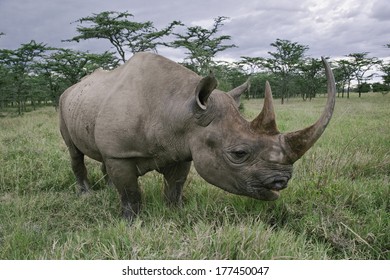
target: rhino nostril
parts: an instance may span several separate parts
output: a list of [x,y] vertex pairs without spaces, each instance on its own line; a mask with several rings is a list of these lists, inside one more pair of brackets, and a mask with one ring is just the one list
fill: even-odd
[[272,189],[277,190],[281,190],[287,187],[287,184],[288,180],[284,179],[278,179],[274,180],[274,181],[272,185]]

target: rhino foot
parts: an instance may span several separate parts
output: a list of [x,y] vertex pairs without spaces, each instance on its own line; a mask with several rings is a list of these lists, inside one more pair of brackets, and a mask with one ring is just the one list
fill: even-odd
[[77,178],[78,191],[80,195],[84,195],[90,193],[90,188],[91,190],[90,184],[87,178],[86,172],[82,175],[84,176],[80,176],[78,173],[79,176]]
[[90,194],[91,193],[90,188],[83,186],[79,186],[79,191],[78,191],[80,196],[86,196]]
[[132,203],[134,204],[129,203],[123,206],[122,204],[122,217],[130,224],[131,224],[138,214],[140,210],[141,206],[141,203]]

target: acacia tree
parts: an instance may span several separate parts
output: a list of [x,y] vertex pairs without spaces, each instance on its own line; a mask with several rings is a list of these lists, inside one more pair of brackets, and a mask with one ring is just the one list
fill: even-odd
[[351,82],[353,79],[354,69],[350,61],[343,59],[337,61],[337,66],[335,70],[334,71],[335,79],[339,89],[341,89],[342,97],[343,99],[345,94],[345,90],[346,90],[347,98],[350,96]]
[[272,58],[267,58],[262,61],[262,65],[278,77],[280,81],[280,90],[281,102],[283,105],[285,97],[289,98],[289,89],[293,76],[299,71],[299,67],[304,57],[304,53],[309,49],[308,46],[302,45],[296,42],[292,42],[288,40],[276,39],[278,40],[270,45],[276,48],[276,52],[268,52]]
[[20,45],[22,46],[16,50],[0,49],[0,61],[7,72],[8,77],[12,80],[12,86],[8,89],[12,94],[12,102],[16,102],[18,105],[18,112],[20,116],[25,110],[25,104],[29,91],[29,83],[33,78],[35,74],[35,65],[38,59],[42,57],[43,53],[48,49],[43,43],[37,43],[33,40],[28,43]]
[[51,52],[43,58],[45,59],[36,65],[47,82],[47,86],[50,92],[51,99],[54,105],[57,106],[59,96],[64,89],[78,82],[85,76],[91,73],[98,68],[101,68],[109,70],[117,66],[119,60],[115,57],[114,53],[108,52],[101,54],[92,54],[94,53],[76,51],[68,49],[58,48],[60,49],[51,49]]
[[323,69],[322,65],[321,60],[313,58],[308,58],[302,63],[298,66],[301,72],[301,76],[299,80],[299,83],[302,89],[301,93],[303,100],[309,99],[310,100],[315,97],[322,84],[323,73],[322,69]]
[[227,17],[220,16],[214,19],[214,23],[211,29],[207,29],[200,26],[187,26],[186,34],[172,33],[177,39],[166,45],[175,48],[185,48],[187,51],[185,60],[189,61],[191,68],[200,74],[204,75],[208,73],[213,62],[213,58],[219,53],[227,49],[237,47],[233,44],[223,44],[223,42],[231,40],[231,36],[227,35],[216,36],[222,26],[224,21],[228,19]]
[[11,79],[9,71],[3,64],[0,64],[0,109],[5,106],[9,98],[9,87],[10,89],[12,79]]
[[[6,89],[9,83],[8,74],[8,72],[6,68],[3,64],[0,64],[0,109],[3,107],[6,101]],[[0,32],[0,37],[4,35],[6,35],[2,32]]]
[[182,24],[177,21],[172,22],[167,27],[160,30],[156,29],[151,21],[141,22],[135,22],[128,19],[135,16],[127,12],[104,11],[98,14],[92,14],[91,16],[80,18],[74,22],[79,23],[76,30],[80,34],[66,41],[76,41],[92,39],[107,39],[115,49],[123,62],[126,62],[126,51],[133,53],[150,50],[156,51],[156,46],[165,44],[163,42],[159,42],[158,40],[170,34],[175,26]]
[[218,79],[219,83],[218,84],[218,89],[222,90],[227,92],[228,91],[239,86],[244,83],[248,78],[247,76],[236,63],[232,63],[224,61],[216,61],[213,68],[213,72]]
[[241,60],[237,62],[237,65],[245,72],[249,74],[247,75],[251,75],[261,70],[261,66],[263,61],[263,58],[259,57],[255,57],[241,56]]
[[[382,79],[383,77],[383,82],[385,86],[384,87],[388,89],[390,88],[390,62],[384,63],[386,62],[382,62],[381,67],[381,71],[383,72]],[[388,44],[384,45],[388,48],[390,48],[390,44]],[[382,92],[386,92],[388,91],[384,91]]]
[[362,89],[362,84],[373,77],[373,74],[366,76],[366,73],[374,67],[374,66],[379,64],[379,60],[376,58],[367,58],[368,52],[364,52],[362,53],[353,53],[346,56],[351,59],[350,63],[352,67],[353,71],[353,74],[358,84],[358,91],[359,97],[361,97]]
[[381,77],[383,78],[383,82],[387,89],[389,89],[390,87],[390,63],[386,64],[383,64],[381,67],[381,71],[385,74]]
[[265,84],[267,80],[273,84],[274,76],[264,65],[266,64],[265,58],[259,57],[253,57],[241,56],[241,60],[236,63],[240,68],[242,72],[247,74],[250,78],[250,87],[248,91],[247,97],[257,98],[259,97],[263,97],[265,90]]

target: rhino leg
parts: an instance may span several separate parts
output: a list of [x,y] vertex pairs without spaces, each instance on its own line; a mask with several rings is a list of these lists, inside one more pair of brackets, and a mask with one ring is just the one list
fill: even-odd
[[106,184],[111,187],[112,185],[113,187],[113,183],[109,176],[108,176],[106,167],[104,161],[101,166],[101,170],[104,176]]
[[87,170],[84,161],[84,155],[80,152],[76,156],[76,153],[70,152],[71,156],[71,164],[74,175],[75,174],[76,178],[81,194],[84,194],[90,191],[90,185],[88,179]]
[[84,161],[84,154],[80,151],[77,148],[70,139],[70,137],[66,137],[67,135],[66,131],[62,130],[61,131],[64,139],[69,151],[71,159],[71,164],[72,170],[76,178],[81,194],[87,193],[90,189],[90,185],[88,179],[88,175],[86,167]]
[[182,202],[182,193],[183,187],[188,175],[191,166],[191,162],[183,162],[175,165],[169,166],[161,169],[158,171],[164,175],[164,195],[166,200],[168,204],[175,205],[180,205]]
[[141,193],[140,189],[138,185],[138,179],[135,164],[131,160],[123,159],[108,159],[104,161],[106,166],[108,175],[119,194],[121,200],[122,210],[122,214],[124,218],[131,222],[135,216],[139,213],[141,206]]

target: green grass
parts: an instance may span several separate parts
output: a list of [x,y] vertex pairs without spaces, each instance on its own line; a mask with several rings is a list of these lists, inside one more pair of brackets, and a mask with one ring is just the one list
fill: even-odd
[[[116,191],[110,187],[106,187],[98,164],[90,159],[87,163],[94,191],[86,196],[78,196],[66,148],[58,132],[57,113],[51,108],[46,108],[17,117],[0,117],[0,259],[390,259],[390,95],[370,94],[361,98],[337,99],[334,117],[324,135],[304,157],[295,164],[294,176],[281,198],[274,202],[264,202],[229,194],[208,184],[192,170],[184,191],[186,202],[180,209],[167,206],[162,199],[162,177],[153,171],[140,179],[144,194],[144,206],[141,214],[130,228],[120,217],[120,204]],[[279,100],[275,101],[278,125],[281,131],[291,131],[310,124],[319,116],[326,99],[321,97],[310,102],[292,98],[286,105],[279,105]],[[245,113],[248,118],[253,118],[262,106],[260,100],[244,102]]]

